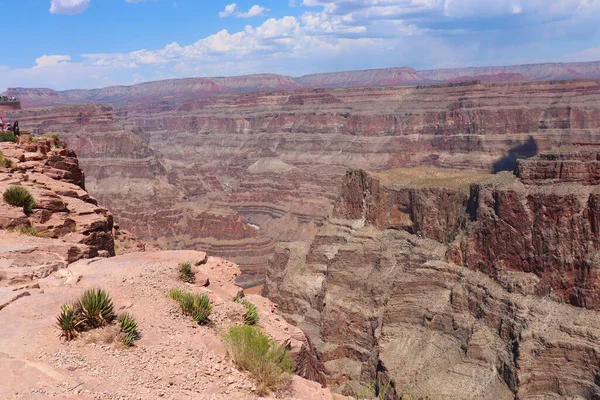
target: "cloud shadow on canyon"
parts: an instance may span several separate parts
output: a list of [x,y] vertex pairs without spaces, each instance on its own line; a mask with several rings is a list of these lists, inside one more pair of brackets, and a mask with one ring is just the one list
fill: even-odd
[[494,163],[493,168],[493,172],[496,173],[502,171],[515,171],[517,162],[517,160],[533,157],[538,154],[538,146],[533,136],[529,136],[529,138],[526,142],[518,144],[510,149],[507,155],[506,155]]

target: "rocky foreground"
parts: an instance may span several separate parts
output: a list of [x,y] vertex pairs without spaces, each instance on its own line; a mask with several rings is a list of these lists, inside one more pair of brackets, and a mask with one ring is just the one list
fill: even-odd
[[494,174],[432,168],[399,169],[376,174],[354,169],[347,173],[335,209],[311,243],[280,244],[269,266],[265,294],[280,306],[283,315],[306,333],[312,344],[321,380],[349,394],[363,386],[381,388],[391,385],[396,395],[411,395],[441,399],[522,399],[577,398],[594,399],[600,397],[600,303],[598,299],[600,233],[598,229],[599,153],[589,152],[544,154],[518,163],[520,179],[509,172]]
[[[14,164],[0,171],[0,192],[11,186],[26,187],[37,201],[35,207],[29,214],[0,200],[0,368],[1,374],[0,399],[157,399],[258,399],[255,385],[247,373],[239,371],[230,360],[221,337],[229,327],[243,323],[244,306],[231,300],[242,292],[233,282],[240,272],[235,264],[195,251],[160,251],[130,252],[146,248],[130,234],[116,229],[111,214],[85,192],[83,176],[73,153],[54,139],[39,138],[22,144],[0,143],[0,152]],[[118,312],[128,311],[136,319],[141,337],[132,348],[123,348],[112,326],[83,333],[79,339],[67,343],[61,337],[55,321],[62,304],[73,301],[87,289],[101,287],[109,292]],[[259,326],[269,335],[281,343],[288,343],[300,366],[308,351],[305,335],[278,316],[275,305],[257,294],[247,298],[259,307]],[[182,316],[178,306],[167,296],[172,287],[209,295],[214,307],[210,325],[200,327],[188,317]],[[294,399],[332,399],[332,395],[319,385],[296,376],[287,388],[275,397]],[[184,262],[198,264],[194,268],[197,284],[182,283],[178,278],[178,264]]]

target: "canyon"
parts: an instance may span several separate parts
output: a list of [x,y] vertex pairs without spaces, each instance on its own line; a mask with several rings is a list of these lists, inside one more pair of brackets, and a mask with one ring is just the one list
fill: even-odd
[[82,89],[59,91],[43,88],[10,88],[3,94],[19,97],[24,107],[39,107],[44,106],[88,103],[125,104],[133,102],[173,101],[244,92],[291,90],[311,88],[340,88],[428,84],[479,80],[486,83],[580,79],[600,79],[600,62],[573,62],[571,63],[548,63],[508,66],[439,69],[433,70],[416,70],[410,67],[402,67],[312,74],[296,78],[289,76],[270,74],[262,74],[228,77],[209,77],[174,79],[143,83],[130,86],[115,86],[99,89]]
[[598,152],[564,154],[545,154],[518,162],[519,179],[511,171],[494,174],[428,167],[406,168],[377,173],[355,170],[347,171],[334,210],[312,242],[279,244],[269,266],[264,293],[279,305],[280,311],[306,333],[314,351],[314,363],[320,366],[320,380],[347,394],[374,383],[376,390],[391,386],[389,398],[478,399],[597,398],[600,394],[597,377],[600,364],[598,281],[600,237],[597,226]]
[[[85,180],[74,153],[54,138],[24,138],[18,143],[0,142],[2,158],[11,162],[0,168],[0,191],[4,194],[9,187],[24,187],[33,197],[35,203],[30,211],[0,199],[0,370],[3,378],[0,387],[0,399],[153,399],[157,398],[234,399],[310,399],[333,400],[332,392],[298,376],[290,377],[289,385],[276,395],[259,396],[256,383],[251,376],[233,363],[222,336],[230,327],[243,324],[244,306],[233,301],[234,296],[245,296],[244,291],[233,282],[240,272],[235,264],[199,251],[160,251],[147,245],[114,223],[112,214],[85,191]],[[102,288],[111,295],[116,313],[126,312],[135,317],[140,334],[132,347],[124,347],[118,338],[118,327],[110,324],[99,329],[80,332],[77,340],[62,340],[56,318],[63,304],[70,303],[90,288]],[[286,345],[299,366],[304,366],[308,343],[303,333],[283,320],[277,313],[275,305],[261,295],[248,295],[247,299],[257,306],[259,318],[258,327],[274,340]],[[214,306],[209,325],[199,325],[182,314],[168,294],[173,287],[208,296]],[[191,262],[196,283],[183,283],[179,277],[179,264]]]
[[[206,82],[160,82],[124,89],[89,92],[22,92],[24,110],[5,111],[5,120],[19,120],[22,128],[38,139],[31,149],[7,144],[6,153],[18,166],[0,185],[12,184],[15,179],[44,196],[42,175],[72,185],[80,201],[94,207],[100,233],[90,229],[74,232],[91,214],[58,207],[58,200],[68,203],[62,191],[51,204],[62,217],[50,225],[45,205],[28,222],[52,238],[80,249],[75,261],[60,253],[31,277],[5,273],[13,282],[33,279],[52,295],[80,290],[64,270],[80,276],[86,288],[104,271],[111,271],[124,294],[118,301],[150,294],[164,318],[168,306],[157,293],[171,285],[176,262],[192,257],[211,260],[197,272],[215,279],[215,301],[222,305],[238,290],[232,281],[245,288],[264,283],[263,296],[252,297],[272,324],[285,331],[298,363],[295,391],[323,399],[332,394],[302,379],[314,380],[348,396],[360,393],[387,398],[478,399],[598,398],[600,362],[599,276],[600,86],[594,62],[460,70],[416,71],[407,68],[319,75],[286,80],[272,75]],[[146,344],[159,352],[185,338],[160,342],[151,337]],[[2,232],[11,252],[24,237]],[[54,146],[56,132],[75,152]],[[112,257],[130,251],[130,241],[146,253]],[[219,314],[219,326],[231,325],[230,313]],[[139,276],[144,285],[128,289],[127,282]],[[202,354],[221,358],[219,345]],[[45,104],[45,96],[54,97],[51,107],[30,108]],[[23,298],[10,297],[11,313]],[[46,252],[36,237],[28,244]],[[222,389],[208,386],[201,389],[224,395]],[[74,104],[105,99],[111,104]],[[41,359],[51,363],[52,353],[43,353]],[[101,365],[115,366],[105,354]],[[214,87],[222,85],[207,95],[203,85]],[[106,242],[86,238],[91,235],[107,238]],[[236,386],[232,393],[246,393],[244,387]],[[44,295],[24,286],[18,289]],[[165,389],[151,387],[152,395]],[[88,200],[84,188],[97,200]],[[170,86],[181,85],[175,95]],[[412,85],[397,86],[399,79]],[[120,389],[109,373],[106,378]]]
[[487,83],[476,80],[433,85],[328,89],[308,89],[229,94],[197,99],[116,105],[75,105],[25,109],[6,113],[6,118],[20,120],[21,126],[37,135],[58,132],[77,153],[86,174],[88,189],[117,216],[122,226],[152,244],[165,249],[200,249],[238,263],[243,272],[238,281],[246,287],[263,283],[265,269],[276,243],[311,240],[331,211],[339,192],[339,182],[349,167],[377,171],[406,166],[427,166],[468,169],[484,172],[514,169],[517,159],[558,148],[565,150],[591,148],[598,142],[600,84],[595,80]]

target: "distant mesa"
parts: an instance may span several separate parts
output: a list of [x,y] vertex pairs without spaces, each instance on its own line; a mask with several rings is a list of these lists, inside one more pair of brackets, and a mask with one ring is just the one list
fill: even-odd
[[117,104],[159,102],[222,95],[245,92],[315,88],[333,89],[338,88],[384,86],[424,85],[478,80],[484,83],[500,83],[547,80],[600,79],[600,62],[583,62],[581,63],[553,63],[492,67],[481,67],[428,70],[416,70],[410,67],[403,67],[311,74],[297,78],[274,74],[260,74],[230,77],[207,77],[176,79],[150,82],[128,86],[116,86],[98,89],[56,91],[51,89],[10,88],[3,95],[21,97],[23,108],[90,103],[104,103]]

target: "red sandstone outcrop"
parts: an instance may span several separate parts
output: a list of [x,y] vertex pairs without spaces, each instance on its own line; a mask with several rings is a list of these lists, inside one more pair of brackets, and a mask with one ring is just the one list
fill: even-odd
[[[25,187],[35,199],[35,206],[30,213],[25,213],[23,207],[16,207],[0,200],[0,229],[23,232],[3,239],[5,257],[0,257],[2,264],[1,273],[7,282],[26,281],[34,278],[42,278],[53,271],[81,258],[95,257],[101,254],[107,256],[114,255],[113,224],[112,214],[107,210],[98,206],[97,201],[84,190],[84,177],[74,153],[52,139],[37,139],[33,141],[16,144],[6,142],[0,143],[0,152],[4,157],[12,162],[12,166],[0,169],[0,193],[4,193],[11,186]],[[28,271],[30,264],[24,263],[20,254],[27,254],[41,246],[45,262],[34,260],[39,269]],[[55,243],[40,241],[39,237],[55,239]],[[32,234],[33,238],[26,237]]]
[[[377,173],[352,170],[346,176],[339,199],[332,214],[311,243],[280,244],[269,266],[265,294],[279,305],[281,311],[308,335],[324,380],[341,391],[354,392],[359,385],[384,387],[391,379],[394,393],[454,399],[492,398],[497,399],[567,397],[595,398],[600,395],[595,372],[600,368],[600,331],[600,304],[597,297],[598,249],[596,186],[566,182],[521,183],[509,172],[493,175],[461,171],[416,168]],[[524,161],[519,170],[534,169],[535,159]],[[541,170],[546,158],[540,157]]]
[[[196,251],[155,251],[113,223],[112,216],[82,189],[84,182],[74,154],[54,139],[37,138],[30,141],[24,137],[21,144],[0,143],[0,151],[16,165],[0,170],[0,194],[9,185],[25,186],[37,202],[31,213],[25,214],[22,208],[0,203],[0,370],[3,378],[0,384],[0,399],[60,398],[90,399],[95,398],[143,399],[184,396],[199,399],[257,399],[256,388],[248,374],[237,369],[227,355],[221,336],[229,327],[243,323],[244,306],[233,301],[242,291],[234,282],[240,271],[236,264]],[[111,327],[85,333],[77,340],[66,343],[60,339],[56,318],[62,304],[74,301],[84,290],[98,287],[106,289],[112,296],[117,312],[127,311],[136,318],[141,337],[132,349],[125,349],[116,338],[118,333]],[[307,340],[299,329],[291,326],[278,315],[274,304],[259,295],[248,295],[249,299],[259,308],[259,327],[275,340],[287,345],[301,367],[310,356]],[[173,286],[209,296],[214,306],[210,326],[199,326],[182,314],[167,295]],[[295,376],[289,386],[276,398],[333,400],[331,393],[317,384]],[[183,284],[179,279],[178,264],[191,262],[199,284]],[[116,248],[128,252],[133,249],[153,250],[109,257],[114,250],[113,235],[118,243]]]

